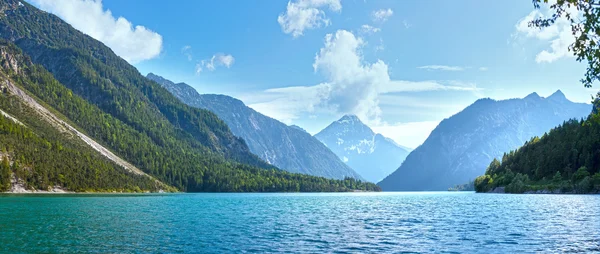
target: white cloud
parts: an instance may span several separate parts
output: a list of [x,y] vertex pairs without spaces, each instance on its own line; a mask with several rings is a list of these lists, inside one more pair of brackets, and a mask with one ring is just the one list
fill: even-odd
[[381,29],[365,24],[366,25],[362,25],[359,31],[364,34],[371,34],[376,33],[381,31]]
[[232,66],[235,61],[235,59],[232,55],[220,53],[218,53],[214,55],[209,59],[202,60],[198,63],[197,63],[195,68],[196,74],[200,74],[204,69],[211,71],[215,71],[217,67],[222,66],[229,68]]
[[452,71],[462,71],[469,67],[454,66],[438,65],[428,65],[426,66],[421,66],[416,68],[420,69],[433,70]]
[[340,0],[298,0],[294,2],[289,1],[287,5],[286,12],[279,15],[277,20],[281,27],[283,32],[287,34],[291,34],[294,38],[303,35],[304,30],[317,28],[330,25],[331,21],[326,17],[325,12],[321,9],[328,7],[329,10],[339,12],[342,8]]
[[339,112],[356,114],[362,119],[369,119],[377,121],[381,113],[378,103],[377,97],[380,91],[386,83],[389,83],[390,79],[388,72],[388,67],[383,61],[379,60],[374,63],[365,63],[360,50],[364,44],[363,40],[354,36],[352,33],[344,30],[339,30],[334,34],[327,34],[325,40],[325,45],[316,56],[313,66],[316,72],[319,72],[326,77],[327,84],[330,88],[330,93],[328,94],[327,103],[332,106]]
[[403,24],[406,29],[408,29],[412,27],[412,24],[408,23],[408,21],[407,20],[403,20]]
[[375,11],[372,12],[372,17],[374,21],[379,22],[384,22],[390,17],[393,15],[393,11],[392,10],[388,8],[389,9],[382,9]]
[[348,31],[339,30],[334,34],[326,35],[324,45],[316,55],[313,67],[316,72],[322,74],[325,80],[320,84],[312,86],[301,86],[270,89],[254,94],[240,95],[241,99],[257,111],[289,124],[306,112],[312,114],[318,112],[332,114],[355,114],[371,125],[377,125],[382,124],[379,103],[380,95],[388,93],[432,91],[436,90],[440,91],[447,90],[471,92],[476,92],[482,90],[473,84],[465,84],[453,81],[444,82],[428,81],[413,81],[391,80],[388,71],[388,65],[381,60],[370,63],[364,61],[362,54],[362,48],[365,44],[363,40]]
[[436,128],[440,121],[422,121],[420,122],[409,122],[405,123],[385,124],[380,125],[376,126],[372,126],[373,131],[381,134],[392,139],[397,143],[411,148],[415,148],[422,144],[427,138],[431,132]]
[[188,60],[188,61],[192,61],[192,55],[190,51],[191,50],[191,46],[187,45],[183,47],[182,47],[181,51],[184,56],[186,56]]
[[55,14],[67,22],[75,28],[102,42],[112,49],[115,53],[130,63],[135,63],[157,57],[160,53],[162,49],[162,36],[159,34],[139,25],[134,27],[131,22],[122,17],[115,18],[109,10],[104,11],[101,0],[31,0],[35,3],[42,9],[48,12]]
[[[531,38],[550,43],[549,48],[543,50],[537,54],[535,59],[537,63],[545,62],[550,63],[564,57],[571,57],[574,55],[569,50],[569,46],[576,40],[572,33],[570,22],[564,18],[559,18],[553,25],[541,29],[533,27],[529,27],[529,22],[539,18],[546,18],[551,17],[552,11],[547,6],[543,6],[543,8],[539,10],[534,10],[516,23],[515,27],[516,31],[513,37],[523,36],[527,38]],[[575,16],[581,15],[575,8],[568,8],[567,12]]]
[[195,71],[196,75],[198,75],[203,71],[203,67],[201,63],[197,63],[195,66]]
[[419,82],[412,81],[392,80],[384,86],[380,93],[415,92],[434,91],[466,91],[473,92],[482,91],[483,89],[478,87],[473,83],[467,83],[456,81],[447,81],[443,82],[437,81],[417,81]]
[[479,67],[479,70],[482,71],[486,71],[489,69],[486,67]]

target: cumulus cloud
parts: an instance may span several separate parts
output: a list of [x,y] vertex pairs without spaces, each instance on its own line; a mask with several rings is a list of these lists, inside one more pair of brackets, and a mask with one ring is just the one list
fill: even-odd
[[360,50],[364,44],[363,40],[355,36],[350,32],[344,30],[340,30],[333,34],[328,34],[325,38],[325,45],[316,56],[313,66],[314,70],[322,74],[327,80],[327,84],[330,88],[330,93],[328,94],[327,103],[335,107],[338,112],[351,113],[355,114],[364,119],[379,119],[381,111],[378,105],[378,99],[377,97],[384,85],[390,82],[390,78],[388,74],[388,66],[383,61],[379,60],[373,63],[365,63]]
[[287,34],[291,34],[294,38],[303,35],[304,31],[308,29],[312,29],[330,25],[331,21],[327,18],[323,9],[328,7],[330,11],[340,12],[342,7],[340,0],[298,0],[294,2],[289,1],[285,12],[279,15],[277,20],[281,27],[283,32]]
[[209,59],[201,60],[200,62],[196,64],[195,70],[196,74],[200,74],[204,69],[211,71],[213,71],[217,69],[217,67],[223,66],[227,68],[231,67],[235,61],[235,59],[232,55],[220,53],[218,53],[214,55]]
[[379,28],[377,28],[367,24],[365,24],[360,27],[359,31],[364,34],[371,34],[376,33],[381,31],[381,29]]
[[[550,63],[564,57],[571,57],[574,55],[569,50],[569,46],[574,43],[575,39],[572,33],[570,22],[564,18],[559,18],[553,25],[541,29],[533,27],[529,27],[529,22],[539,18],[548,18],[552,16],[552,12],[546,5],[542,9],[534,10],[516,23],[515,28],[516,31],[513,37],[517,37],[521,36],[527,38],[531,38],[550,43],[549,48],[543,50],[537,54],[535,60],[539,63],[545,62]],[[567,9],[567,12],[574,16],[581,15],[574,7]]]
[[157,57],[160,53],[162,49],[162,36],[159,34],[150,30],[143,26],[135,26],[125,18],[121,17],[115,18],[109,10],[104,11],[101,0],[32,0],[32,2],[37,4],[41,9],[54,14],[58,16],[67,22],[75,28],[102,42],[112,49],[115,53],[130,63],[135,63]]
[[387,19],[393,15],[393,11],[392,10],[388,8],[389,9],[382,9],[375,11],[372,12],[372,19],[376,22],[383,22],[387,21]]
[[381,124],[381,110],[379,106],[380,96],[387,93],[433,91],[447,90],[476,92],[482,90],[473,84],[464,84],[457,82],[413,81],[391,80],[389,74],[388,65],[380,59],[370,64],[363,59],[362,49],[366,42],[349,31],[339,30],[334,34],[325,35],[324,45],[315,56],[313,67],[315,72],[320,74],[325,78],[322,83],[311,86],[300,86],[269,89],[256,94],[242,95],[241,98],[251,107],[260,112],[287,123],[299,118],[301,114],[306,113],[314,114],[316,112],[335,114],[355,114],[361,119],[373,125]]

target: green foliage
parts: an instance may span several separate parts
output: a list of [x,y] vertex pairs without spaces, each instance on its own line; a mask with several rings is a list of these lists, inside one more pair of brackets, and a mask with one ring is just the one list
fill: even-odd
[[2,161],[0,165],[0,192],[9,190],[11,181],[10,180],[11,175],[10,166],[8,158],[9,157],[4,154],[2,154]]
[[[0,182],[4,182],[2,191],[6,191],[10,186],[10,182],[5,181],[12,173],[25,184],[27,188],[45,190],[56,185],[74,191],[129,191],[136,189],[147,191],[156,191],[161,188],[167,189],[148,177],[133,174],[127,172],[98,153],[79,140],[57,130],[41,120],[37,114],[14,97],[2,94],[0,98],[0,108],[14,115],[18,115],[20,119],[26,126],[16,123],[12,120],[0,115],[0,145],[7,151],[0,165]],[[13,162],[11,167],[9,162],[8,155]]]
[[529,181],[529,177],[526,175],[519,173],[517,173],[511,181],[510,184],[506,185],[505,192],[510,193],[522,193],[526,191],[527,190],[526,185]]
[[457,185],[448,189],[448,191],[474,191],[475,189],[475,182],[473,181],[469,181],[468,183]]
[[[593,82],[600,80],[600,50],[599,36],[600,34],[600,5],[597,0],[592,1],[588,0],[565,0],[557,1],[553,4],[548,4],[548,0],[533,0],[534,8],[541,8],[542,3],[548,6],[553,13],[549,18],[539,18],[530,22],[529,26],[540,28],[548,27],[556,22],[560,19],[566,20],[571,24],[572,34],[575,39],[573,43],[569,45],[569,49],[577,59],[577,61],[588,61],[588,66],[585,76],[581,81],[585,87],[591,87]],[[576,9],[579,13],[571,13],[570,11]]]
[[573,182],[578,182],[584,179],[585,178],[590,176],[590,174],[587,169],[587,167],[583,166],[582,166],[573,174],[572,179]]
[[542,188],[550,191],[559,189],[565,192],[589,193],[600,190],[600,183],[596,184],[596,177],[600,180],[600,176],[597,176],[600,172],[600,122],[597,114],[591,114],[585,121],[570,120],[555,128],[541,138],[537,139],[533,142],[527,142],[520,148],[504,155],[501,163],[492,162],[486,171],[486,176],[498,180],[493,183],[482,181],[478,187],[476,181],[476,190],[487,190],[502,186],[506,187],[505,192],[520,193],[538,188]]
[[596,189],[600,190],[600,173],[597,173],[592,176],[592,181],[595,189]]
[[560,172],[558,170],[554,176],[553,175],[552,182],[555,184],[557,184],[563,181],[563,178]]
[[476,178],[474,182],[476,192],[486,192],[490,191],[492,186],[493,186],[493,180],[491,176],[486,174],[487,175],[480,176]]
[[588,193],[592,191],[594,187],[593,180],[588,176],[587,176],[584,178],[575,185],[575,191],[578,193]]
[[501,164],[496,158],[494,158],[486,170],[486,174],[491,175],[492,175],[500,168]]
[[[140,169],[161,181],[187,192],[214,191],[224,192],[259,191],[326,191],[379,190],[378,186],[352,179],[336,180],[290,173],[274,168],[251,153],[243,140],[234,136],[224,122],[211,112],[185,105],[158,84],[145,78],[132,66],[114,54],[108,47],[76,30],[52,14],[40,11],[25,2],[23,7],[14,8],[18,3],[14,0],[0,1],[0,9],[6,10],[4,16],[0,16],[0,37],[15,43],[24,55],[18,58],[21,69],[19,74],[9,69],[4,71],[12,80],[46,104],[82,131]],[[1,42],[0,47],[15,48],[11,43]],[[66,174],[61,178],[56,174],[57,181],[70,178]],[[17,172],[18,176],[27,173]]]

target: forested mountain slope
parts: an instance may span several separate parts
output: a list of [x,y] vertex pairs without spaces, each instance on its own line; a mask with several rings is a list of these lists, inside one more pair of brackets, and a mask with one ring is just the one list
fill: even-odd
[[340,160],[337,156],[318,140],[303,130],[289,126],[267,116],[263,115],[247,106],[241,101],[226,95],[200,94],[192,87],[184,83],[175,83],[150,72],[146,77],[160,84],[185,103],[191,106],[206,109],[216,114],[227,123],[233,133],[244,139],[252,152],[271,164],[287,171],[295,173],[300,173],[336,179],[343,179],[347,177],[362,179],[361,176]]
[[29,4],[15,0],[2,0],[0,4],[0,36],[16,45],[26,56],[21,64],[24,74],[10,77],[39,99],[59,112],[92,138],[138,168],[164,182],[185,191],[302,191],[347,190],[353,188],[364,189],[377,187],[349,180],[337,181],[284,172],[269,165],[250,152],[243,140],[234,136],[224,122],[211,112],[185,105],[158,84],[145,78],[132,66],[114,54],[108,47],[75,29],[55,16],[39,10]]
[[585,120],[569,120],[540,137],[533,137],[518,149],[505,154],[500,161],[495,159],[490,163],[484,175],[477,178],[475,182],[477,192],[485,192],[493,190],[497,187],[505,187],[504,191],[511,193],[521,193],[527,191],[535,191],[561,193],[569,192],[582,193],[596,193],[600,191],[600,116],[596,113],[591,115]]
[[0,191],[26,192],[35,191],[84,191],[88,192],[135,191],[169,191],[174,189],[157,181],[112,153],[82,133],[51,111],[41,105],[20,88],[19,84],[9,78],[11,76],[20,82],[25,82],[21,75],[26,71],[20,63],[18,49],[12,45],[0,44],[0,147],[2,151],[0,155]]
[[411,153],[400,167],[394,172],[378,184],[385,190],[445,190],[458,184],[462,184],[472,181],[478,176],[484,173],[487,166],[492,159],[499,158],[505,153],[517,148],[532,137],[541,135],[565,121],[572,118],[579,119],[588,115],[592,108],[590,104],[570,102],[561,91],[557,91],[547,98],[540,97],[537,93],[533,93],[521,99],[513,99],[496,101],[491,99],[480,99],[457,114],[441,122],[432,132],[425,142]]

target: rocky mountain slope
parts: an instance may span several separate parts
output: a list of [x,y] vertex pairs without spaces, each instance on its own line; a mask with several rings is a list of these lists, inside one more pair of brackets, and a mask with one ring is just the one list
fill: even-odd
[[362,179],[360,175],[355,172],[341,161],[338,157],[320,142],[305,131],[296,126],[288,126],[276,120],[261,114],[246,105],[241,101],[226,95],[200,94],[192,87],[184,83],[175,83],[150,72],[146,77],[157,82],[185,103],[191,106],[209,110],[219,116],[229,127],[234,134],[244,139],[251,151],[269,163],[287,171],[337,179],[348,177]]
[[495,158],[499,158],[504,154],[519,147],[533,136],[540,136],[551,129],[572,118],[579,119],[588,115],[591,111],[591,105],[582,103],[574,103],[568,100],[561,91],[557,91],[547,98],[543,98],[533,93],[522,99],[514,99],[498,101],[490,99],[480,99],[462,111],[451,117],[442,121],[432,132],[425,142],[419,147],[413,151],[396,171],[379,183],[384,190],[393,191],[445,190],[452,186],[473,181],[477,176],[482,175],[490,162]]
[[318,139],[331,149],[335,154],[366,179],[370,181],[377,182],[392,173],[404,160],[410,151],[394,142],[394,141],[379,134],[375,134],[368,126],[361,122],[359,118],[353,115],[347,115],[329,125],[315,136]]
[[[108,149],[113,153],[145,173],[180,190],[189,192],[210,191],[230,192],[253,191],[346,191],[355,189],[376,190],[376,186],[347,179],[340,181],[282,171],[253,155],[243,140],[233,135],[225,123],[210,111],[187,106],[159,85],[141,75],[137,69],[118,56],[102,43],[80,32],[54,15],[39,10],[27,3],[17,0],[0,0],[0,37],[17,48],[24,57],[21,68],[27,72],[16,79],[25,91],[64,117],[64,121],[74,123],[80,131]],[[107,181],[119,181],[107,177]],[[74,179],[81,183],[84,179]]]
[[0,146],[2,150],[0,157],[3,163],[0,167],[0,191],[21,192],[33,192],[98,191],[168,191],[173,189],[141,171],[77,129],[72,123],[68,123],[46,106],[42,105],[21,88],[22,83],[29,81],[27,77],[29,73],[28,66],[23,64],[23,57],[15,46],[0,41],[0,114]]

